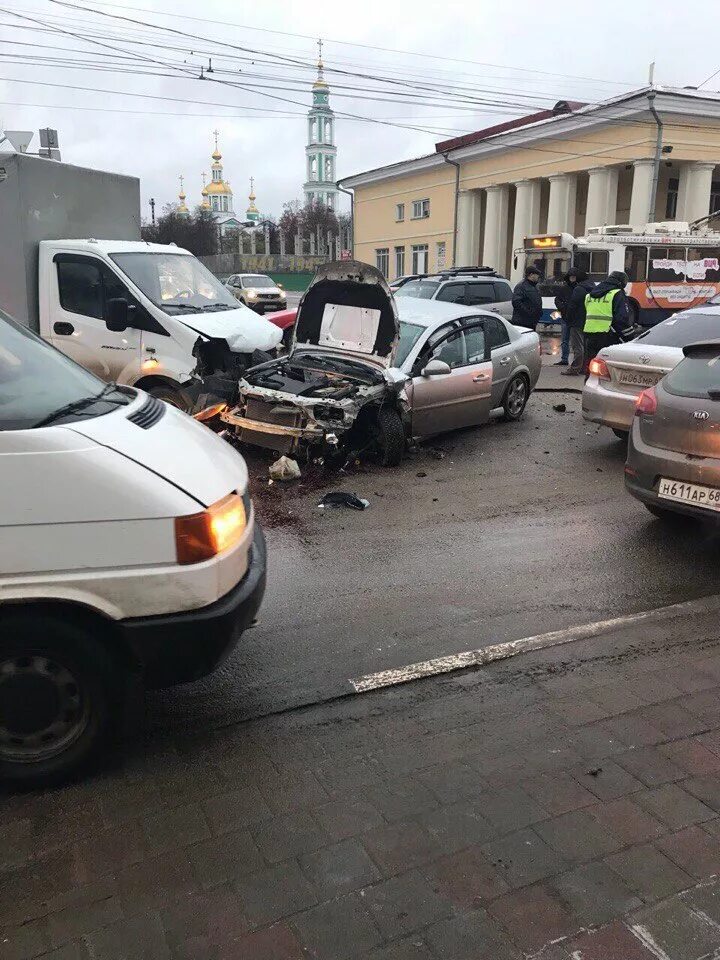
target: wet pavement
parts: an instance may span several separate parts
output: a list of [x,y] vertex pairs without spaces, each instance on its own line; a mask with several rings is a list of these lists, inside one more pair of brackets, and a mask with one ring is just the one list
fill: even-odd
[[[219,672],[201,683],[153,695],[148,709],[154,729],[197,729],[329,699],[349,692],[351,678],[487,645],[674,603],[720,591],[720,537],[691,522],[667,528],[623,491],[624,447],[610,431],[585,424],[580,417],[580,395],[535,392],[521,423],[496,423],[442,437],[413,453],[398,470],[356,467],[340,478],[306,477],[297,487],[266,486],[267,460],[252,456],[260,507],[271,520],[268,536],[270,566],[267,592],[258,627],[244,636],[239,648]],[[368,511],[320,510],[316,506],[325,489],[347,489],[371,501]],[[560,377],[558,368],[545,367],[540,385],[582,387],[581,379]],[[564,414],[552,409],[564,402]]]

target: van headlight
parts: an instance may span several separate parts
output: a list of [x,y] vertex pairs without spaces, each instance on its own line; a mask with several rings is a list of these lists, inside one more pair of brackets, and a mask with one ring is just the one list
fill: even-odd
[[247,525],[247,516],[245,506],[241,497],[233,493],[212,505],[200,513],[176,518],[174,522],[177,563],[183,565],[198,563],[211,558],[237,544],[242,537]]

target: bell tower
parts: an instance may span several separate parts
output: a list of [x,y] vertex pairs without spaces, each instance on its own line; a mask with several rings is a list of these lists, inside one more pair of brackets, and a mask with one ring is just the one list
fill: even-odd
[[335,116],[329,105],[329,87],[324,77],[324,66],[322,58],[322,40],[318,40],[317,78],[312,86],[312,105],[308,113],[308,137],[306,149],[306,178],[303,188],[305,201],[318,201],[337,211],[337,148],[335,140]]

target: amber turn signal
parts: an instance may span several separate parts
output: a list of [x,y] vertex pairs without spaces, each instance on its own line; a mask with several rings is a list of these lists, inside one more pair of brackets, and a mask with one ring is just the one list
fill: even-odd
[[202,562],[232,547],[240,540],[247,525],[247,518],[242,498],[236,494],[231,494],[200,513],[175,519],[175,534],[177,562],[184,565]]

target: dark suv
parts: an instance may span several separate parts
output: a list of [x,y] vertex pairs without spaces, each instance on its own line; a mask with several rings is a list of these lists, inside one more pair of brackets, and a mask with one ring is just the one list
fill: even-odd
[[470,306],[480,306],[499,314],[508,320],[512,320],[512,289],[508,280],[500,276],[490,268],[482,267],[465,267],[445,271],[407,282],[394,292],[395,297],[411,297],[463,304]]

